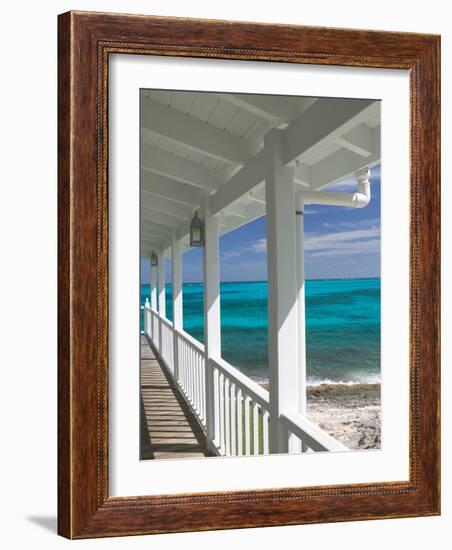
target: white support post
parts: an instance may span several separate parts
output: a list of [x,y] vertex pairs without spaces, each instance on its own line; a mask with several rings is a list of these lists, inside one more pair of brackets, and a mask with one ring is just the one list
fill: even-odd
[[[298,411],[302,416],[306,416],[307,399],[306,388],[306,336],[305,305],[305,281],[304,258],[304,204],[303,195],[300,191],[296,193],[296,237],[297,259],[297,286],[298,294],[297,298],[298,346],[298,384],[299,398]],[[307,451],[306,445],[302,441],[301,449],[298,443],[298,451]]]
[[282,160],[283,156],[282,135],[280,130],[270,130],[264,140],[265,157],[267,161],[265,182],[266,186],[268,279],[269,335],[270,433],[270,453],[284,453],[290,450],[288,433],[280,421],[280,415],[286,410],[298,410],[299,400],[297,329],[297,270],[294,178],[294,169],[285,166]]
[[210,360],[211,357],[221,357],[220,295],[219,280],[219,223],[218,216],[212,215],[210,201],[208,197],[204,204],[203,212],[205,233],[204,264],[204,333],[205,355],[205,379],[206,429],[207,443],[212,452],[213,443],[218,444],[219,424],[218,403],[215,403],[214,394],[214,370]]
[[174,368],[174,375],[176,380],[179,381],[179,359],[178,350],[179,334],[182,330],[183,326],[183,307],[182,284],[182,257],[180,241],[173,234],[172,241],[172,245],[171,249],[172,255],[172,296],[173,318]]
[[157,277],[156,268],[151,265],[150,270],[150,275],[151,297],[151,308],[153,311],[157,311]]
[[163,347],[163,324],[161,319],[166,317],[165,290],[165,256],[163,252],[159,250],[158,257],[158,301],[159,323],[159,351],[162,355]]

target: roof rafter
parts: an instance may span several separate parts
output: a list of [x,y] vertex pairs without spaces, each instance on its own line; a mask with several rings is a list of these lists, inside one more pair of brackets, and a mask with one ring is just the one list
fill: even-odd
[[357,125],[371,116],[379,107],[378,102],[371,100],[347,100],[332,98],[322,98],[317,101],[299,117],[290,123],[284,131],[283,138],[284,145],[283,156],[284,163],[288,164],[297,159],[302,160],[310,155],[313,149],[321,148],[329,141],[337,139]]
[[150,218],[151,220],[163,225],[174,228],[179,226],[181,219],[172,215],[155,210],[146,206],[141,205],[141,210],[143,218]]
[[[333,140],[349,131],[356,125],[377,113],[379,108],[379,102],[370,100],[350,100],[344,105],[340,99],[323,98],[318,100],[284,130],[277,130],[282,133],[283,141],[283,156],[286,164],[302,159],[304,154],[308,155],[314,147],[318,147],[319,142],[325,142],[329,139]],[[256,155],[223,186],[212,196],[212,212],[216,213],[248,192],[265,180],[266,168],[266,153],[263,149]],[[308,183],[313,184],[312,167],[307,168],[301,162],[295,172],[295,177],[302,185]]]
[[213,170],[189,160],[154,147],[147,144],[142,144],[142,168],[149,171],[186,183],[199,188],[202,188],[210,192],[216,190],[223,182],[219,174]]
[[171,229],[164,225],[155,222],[142,216],[141,222],[141,226],[157,234],[159,234],[163,236],[167,236],[168,235],[168,231],[171,231]]
[[279,96],[247,94],[231,94],[221,94],[221,98],[232,104],[274,124],[281,122],[286,122],[296,117],[297,113],[295,102],[293,97],[287,97],[285,102],[281,102]]
[[171,200],[177,203],[195,207],[200,205],[205,192],[190,185],[184,183],[177,180],[162,176],[149,171],[143,170],[141,175],[142,181],[142,189],[164,198]]
[[336,139],[336,143],[349,150],[363,157],[368,157],[372,155],[375,146],[374,139],[374,130],[363,124],[361,124],[354,128],[342,136]]
[[[346,149],[342,149],[333,154],[317,164],[311,167],[311,189],[320,189],[328,185],[339,181],[353,174],[360,169],[367,167],[371,167],[377,164],[380,160],[380,147],[378,138],[372,155],[368,157],[364,157]],[[380,128],[375,128],[377,135]],[[296,167],[295,174],[298,171]]]
[[149,98],[142,103],[142,128],[150,130],[174,142],[185,146],[192,150],[200,152],[219,160],[228,162],[244,164],[252,155],[254,151],[253,145],[246,141],[197,119],[172,107],[163,105]]
[[163,198],[145,190],[143,190],[141,202],[142,206],[151,208],[151,209],[160,211],[164,213],[169,214],[182,219],[185,219],[191,215],[192,210],[182,205],[170,200]]

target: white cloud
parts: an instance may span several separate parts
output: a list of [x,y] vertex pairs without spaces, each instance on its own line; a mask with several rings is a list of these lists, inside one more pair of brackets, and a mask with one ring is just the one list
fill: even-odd
[[251,245],[248,249],[248,251],[255,252],[259,253],[266,252],[267,248],[267,240],[266,238],[262,238],[251,244]]
[[356,255],[357,253],[366,254],[377,254],[380,250],[380,239],[373,239],[369,240],[361,241],[352,244],[346,243],[341,243],[332,248],[330,248],[318,251],[314,251],[310,253],[310,258],[321,257],[327,257],[347,255]]
[[323,210],[314,208],[309,205],[307,205],[304,210],[304,214],[307,215],[312,215],[319,214],[323,213]]
[[362,227],[375,228],[380,226],[380,218],[374,218],[372,219],[363,220],[357,221],[345,221],[333,223],[327,222],[322,223],[322,227],[327,229],[352,228]]
[[346,255],[352,255],[357,253],[370,254],[378,253],[380,249],[380,228],[372,227],[374,228],[358,229],[347,231],[341,231],[327,234],[311,233],[306,234],[305,245],[305,251],[309,254],[311,258],[320,257]]
[[380,230],[377,228],[373,228],[369,229],[358,229],[350,231],[343,231],[332,233],[323,234],[313,233],[307,233],[305,240],[305,250],[313,250],[333,247],[340,242],[348,242],[363,239],[372,239],[380,236]]
[[230,258],[239,257],[241,256],[241,252],[237,250],[238,251],[227,251],[222,253],[223,258]]

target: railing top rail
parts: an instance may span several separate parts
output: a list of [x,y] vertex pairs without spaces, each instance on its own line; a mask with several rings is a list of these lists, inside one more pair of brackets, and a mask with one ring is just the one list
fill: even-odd
[[182,330],[176,329],[174,329],[174,332],[188,343],[197,349],[202,353],[205,353],[205,348],[203,344],[194,338],[186,332]]
[[165,317],[161,317],[160,315],[160,318],[164,324],[171,328],[173,327],[173,322]]
[[281,420],[285,423],[287,428],[296,436],[306,443],[308,447],[315,451],[346,451],[350,450],[328,434],[315,424],[302,415],[295,411],[288,411],[280,415]]
[[259,404],[266,410],[269,408],[269,392],[263,388],[257,383],[221,358],[212,358],[211,361],[214,365],[236,384],[250,397]]

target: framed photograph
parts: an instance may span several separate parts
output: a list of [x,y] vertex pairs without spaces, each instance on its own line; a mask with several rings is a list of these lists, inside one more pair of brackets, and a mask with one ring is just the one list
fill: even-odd
[[440,512],[439,407],[439,183],[439,36],[81,12],[59,15],[59,345],[59,429],[59,534],[79,538],[432,515]]

